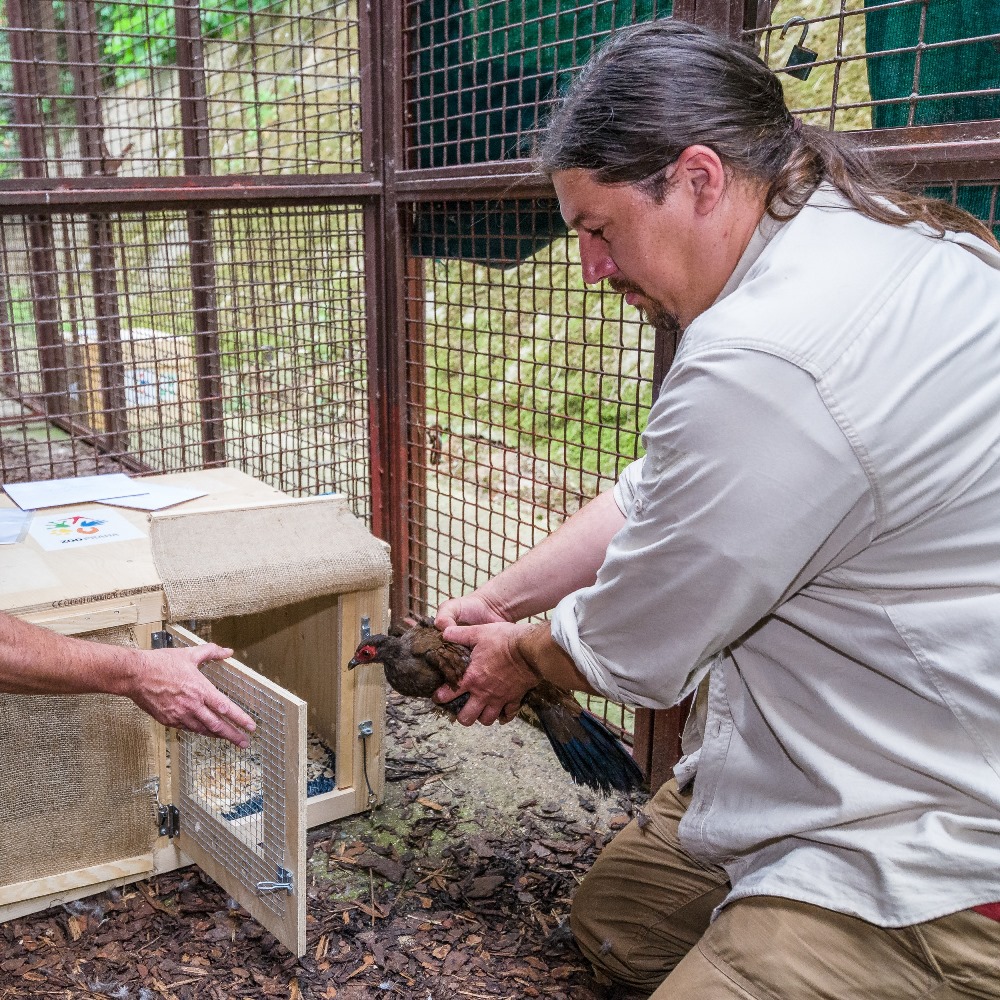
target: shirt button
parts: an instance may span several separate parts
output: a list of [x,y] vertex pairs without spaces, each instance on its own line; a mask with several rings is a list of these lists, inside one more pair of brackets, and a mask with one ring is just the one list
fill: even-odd
[[634,504],[633,510],[637,514],[641,513],[643,509],[643,503],[641,499],[637,499]]

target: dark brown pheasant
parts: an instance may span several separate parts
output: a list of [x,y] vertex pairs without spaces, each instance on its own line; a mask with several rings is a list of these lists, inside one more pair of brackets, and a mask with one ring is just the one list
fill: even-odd
[[[616,790],[627,792],[642,787],[643,777],[633,758],[619,741],[595,716],[583,709],[571,694],[543,680],[525,695],[519,715],[531,722],[537,722],[548,738],[562,766],[578,783],[605,791]],[[429,698],[442,684],[457,687],[470,660],[471,651],[468,647],[444,640],[442,634],[429,619],[421,618],[410,628],[390,627],[390,635],[374,635],[360,643],[348,667],[353,668],[366,663],[383,663],[388,684],[404,696]],[[469,697],[465,693],[441,708],[456,715]]]

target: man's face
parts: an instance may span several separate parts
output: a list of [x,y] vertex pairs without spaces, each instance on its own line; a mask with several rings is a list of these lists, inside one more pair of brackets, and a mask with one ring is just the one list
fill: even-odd
[[553,180],[563,217],[570,228],[577,231],[584,279],[590,284],[604,280],[630,304],[639,308],[653,325],[663,329],[685,328],[713,299],[706,301],[700,261],[703,252],[698,240],[698,220],[682,183],[670,189],[660,203],[633,185],[608,185],[597,182],[590,171],[575,169],[554,173]]

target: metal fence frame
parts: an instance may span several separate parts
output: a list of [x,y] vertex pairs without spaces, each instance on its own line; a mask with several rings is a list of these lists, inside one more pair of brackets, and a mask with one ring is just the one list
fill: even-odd
[[[220,406],[213,239],[208,210],[238,206],[361,205],[365,248],[372,530],[392,545],[395,614],[419,603],[425,584],[419,577],[424,539],[413,511],[421,505],[424,435],[410,433],[410,415],[421,389],[407,384],[408,345],[419,339],[421,315],[406,303],[419,299],[421,272],[407,252],[406,220],[414,205],[451,200],[553,197],[552,185],[526,159],[418,169],[407,167],[405,0],[371,0],[358,20],[361,55],[361,168],[353,173],[212,176],[205,128],[208,119],[197,0],[175,0],[184,149],[182,176],[117,177],[107,166],[100,138],[99,82],[81,71],[76,78],[83,177],[45,177],[43,140],[33,101],[17,100],[15,111],[25,174],[21,179],[0,182],[0,214],[26,216],[29,226],[35,320],[48,399],[56,398],[67,360],[52,305],[59,294],[46,278],[55,272],[54,212],[86,213],[101,363],[108,374],[103,405],[112,418],[104,434],[91,437],[98,449],[121,450],[114,414],[123,412],[120,339],[115,301],[118,291],[107,214],[122,209],[179,209],[186,212],[194,299],[203,462],[208,467],[226,462]],[[909,167],[912,181],[928,184],[1000,179],[1000,135],[994,121],[913,127],[857,133],[881,162]],[[664,777],[678,754],[680,710],[637,712],[633,745],[638,759],[656,786]],[[706,24],[735,37],[762,29],[770,20],[771,0],[675,0],[673,15]],[[30,95],[36,87],[24,33],[36,28],[37,8],[28,0],[6,0],[16,92]],[[74,20],[78,65],[95,64],[94,0],[66,0],[67,15]],[[654,381],[658,385],[672,357],[673,344],[656,337]],[[402,466],[418,471],[409,477],[392,474]],[[134,471],[151,471],[139,462]]]

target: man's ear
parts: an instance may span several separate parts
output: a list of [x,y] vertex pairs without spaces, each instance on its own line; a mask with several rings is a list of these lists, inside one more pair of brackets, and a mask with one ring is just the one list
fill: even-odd
[[726,172],[721,160],[716,152],[708,146],[700,145],[692,145],[683,150],[677,160],[677,168],[674,176],[685,184],[690,195],[695,212],[701,215],[710,215],[722,197],[726,186]]

